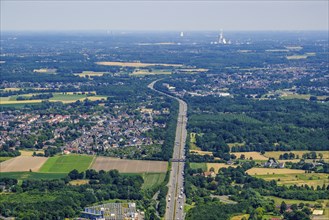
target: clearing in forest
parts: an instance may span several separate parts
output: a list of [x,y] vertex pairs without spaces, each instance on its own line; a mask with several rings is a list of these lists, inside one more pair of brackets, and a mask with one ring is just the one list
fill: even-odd
[[252,157],[252,160],[262,160],[266,161],[269,159],[263,155],[262,155],[258,152],[232,152],[232,154],[234,154],[237,158],[238,160],[243,154],[245,157],[245,159],[251,159]]
[[213,167],[215,171],[215,173],[218,173],[218,170],[221,168],[235,167],[234,168],[238,166],[234,165],[230,165],[223,163],[207,163],[206,166],[207,164],[207,169],[209,172],[210,168],[212,168]]

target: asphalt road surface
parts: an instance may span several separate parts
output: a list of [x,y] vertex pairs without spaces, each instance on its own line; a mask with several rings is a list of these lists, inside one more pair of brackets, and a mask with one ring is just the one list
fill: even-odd
[[185,197],[184,190],[184,182],[185,150],[184,148],[186,140],[187,133],[186,129],[187,117],[187,104],[182,100],[178,98],[164,93],[154,89],[154,84],[157,82],[155,81],[148,85],[149,88],[169,97],[176,99],[179,103],[179,111],[176,130],[176,134],[173,153],[172,162],[172,166],[169,180],[168,184],[167,204],[165,216],[165,220],[179,220],[184,219],[185,215],[184,210]]

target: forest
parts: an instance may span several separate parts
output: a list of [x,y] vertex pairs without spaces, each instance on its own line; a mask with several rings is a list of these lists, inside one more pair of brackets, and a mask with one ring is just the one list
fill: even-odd
[[[0,182],[6,193],[2,194],[0,201],[0,211],[2,216],[14,216],[18,219],[59,219],[76,217],[85,206],[99,202],[112,199],[135,200],[143,200],[143,195],[141,189],[143,182],[142,176],[137,175],[125,176],[120,174],[115,169],[107,172],[103,171],[88,170],[85,172],[79,173],[73,170],[64,179],[44,180],[33,180],[35,179],[23,180],[20,185],[16,179],[0,178]],[[72,185],[68,183],[75,179],[84,179],[89,180],[89,184],[77,185]]]
[[189,113],[189,120],[188,129],[198,134],[196,137],[197,145],[203,150],[217,152],[229,152],[228,143],[245,143],[241,146],[232,146],[232,152],[265,151],[314,150],[329,150],[329,121],[327,114],[329,111],[329,105],[325,103],[310,102],[302,100],[254,100],[241,97],[231,98],[206,96],[208,97],[188,97],[187,100],[190,106]]

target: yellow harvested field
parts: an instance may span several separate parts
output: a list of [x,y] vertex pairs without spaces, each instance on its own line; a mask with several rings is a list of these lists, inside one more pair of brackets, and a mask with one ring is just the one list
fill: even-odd
[[22,89],[23,88],[18,88],[10,87],[8,88],[4,88],[3,91],[18,91]]
[[284,48],[286,48],[290,50],[300,50],[304,48],[301,46],[287,46]]
[[108,171],[109,170],[115,169],[122,173],[155,173],[166,172],[168,163],[163,161],[158,161],[136,160],[132,160],[115,158],[105,157],[97,157],[93,164],[91,168],[97,170],[97,171],[102,170]]
[[88,184],[89,180],[79,179],[81,180],[73,180],[68,183],[71,185],[81,185]]
[[105,72],[100,72],[86,71],[81,72],[83,73],[79,73],[73,74],[80,77],[85,77],[90,76],[88,77],[99,76],[103,76]]
[[237,220],[248,219],[250,215],[248,214],[243,214],[235,216],[234,216],[229,219],[231,220]]
[[[267,157],[272,157],[276,159],[279,159],[279,156],[285,153],[290,153],[290,152],[295,154],[296,156],[298,155],[301,160],[303,154],[311,152],[312,151],[307,151],[303,150],[305,151],[280,151],[266,152],[265,155]],[[329,151],[315,151],[319,159],[319,154],[320,152],[323,156],[323,159],[329,159]]]
[[93,101],[100,100],[104,99],[105,100],[108,98],[105,96],[89,96],[91,97],[87,97],[87,99]]
[[40,69],[34,69],[33,72],[40,73],[56,73],[56,69],[52,69],[42,68]]
[[206,163],[208,172],[212,166],[215,170],[215,173],[217,173],[220,168],[236,167],[238,166],[234,165],[230,165],[223,163]]
[[249,175],[262,175],[279,174],[294,174],[305,173],[305,171],[304,170],[290,169],[282,168],[284,169],[267,168],[252,168],[246,171]]
[[30,169],[34,172],[38,171],[42,165],[46,162],[48,158],[44,157],[39,157],[23,156],[19,156],[3,162],[1,163],[0,164],[0,172],[18,172],[29,171]]
[[306,55],[291,55],[293,56],[289,56],[285,57],[289,60],[292,60],[305,59],[309,56]]
[[26,100],[19,101],[13,100],[14,101],[4,100],[1,98],[0,98],[0,104],[26,104],[35,103],[39,103],[43,101],[44,100]]
[[33,152],[40,153],[44,153],[44,151],[42,150],[31,151],[23,150],[18,151],[21,153],[21,156],[32,156],[33,154]]
[[131,75],[130,73],[131,76],[146,75],[169,75],[173,73],[170,71],[154,71],[150,72],[147,70],[138,70],[134,71]]
[[207,72],[208,70],[209,69],[201,68],[193,68],[191,69],[178,69],[182,72]]
[[253,160],[268,160],[268,158],[263,155],[262,155],[258,152],[232,152],[232,154],[233,154],[238,158],[240,158],[241,155],[245,155],[245,159],[250,159],[252,157]]
[[114,66],[131,67],[141,67],[158,66],[175,67],[181,67],[184,65],[180,64],[168,64],[150,63],[132,62],[96,62],[96,64],[101,65],[110,66]]

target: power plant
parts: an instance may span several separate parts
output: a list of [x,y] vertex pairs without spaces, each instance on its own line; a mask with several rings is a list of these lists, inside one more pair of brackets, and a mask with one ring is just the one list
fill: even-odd
[[218,37],[218,41],[212,42],[210,43],[213,44],[231,44],[231,41],[226,39],[223,34],[223,30],[221,28],[220,33]]

